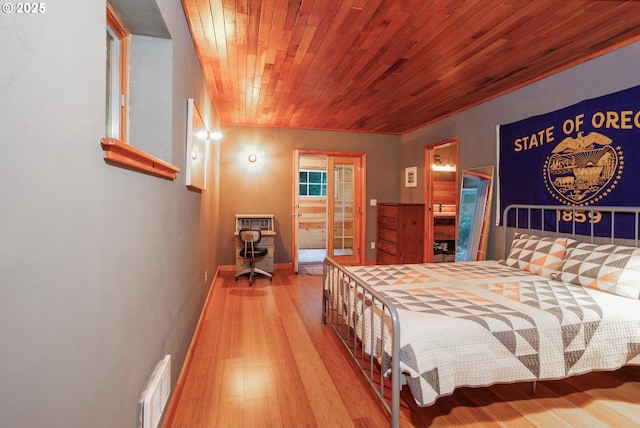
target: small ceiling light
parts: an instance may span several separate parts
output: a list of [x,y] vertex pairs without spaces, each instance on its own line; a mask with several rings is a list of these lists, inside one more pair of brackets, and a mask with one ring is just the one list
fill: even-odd
[[252,153],[250,154],[249,154],[248,158],[249,162],[254,163],[257,161],[257,157],[256,154]]
[[209,136],[209,131],[205,130],[207,129],[202,129],[195,133],[196,138],[200,139],[201,140],[208,140]]

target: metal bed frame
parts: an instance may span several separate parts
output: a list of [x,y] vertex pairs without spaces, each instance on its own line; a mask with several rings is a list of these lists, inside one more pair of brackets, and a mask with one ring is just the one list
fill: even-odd
[[[519,230],[532,231],[540,235],[567,236],[579,240],[585,241],[588,237],[588,242],[593,243],[598,241],[603,242],[617,243],[628,245],[639,246],[640,240],[639,236],[640,232],[639,220],[640,216],[640,207],[559,206],[549,205],[509,205],[503,212],[503,226],[505,230],[503,243],[504,257],[508,255],[508,244],[514,233]],[[616,236],[621,232],[616,229],[616,218],[620,224],[623,219],[627,221],[633,219],[634,223],[632,236]],[[603,213],[609,216],[610,224],[606,234],[601,233],[605,230],[600,227],[600,236],[596,235],[598,219],[602,218]],[[541,220],[546,219],[543,230],[533,228],[532,223],[536,220]],[[504,227],[512,212],[514,215],[515,225]],[[580,233],[577,229],[582,224],[582,232],[586,229],[590,233]],[[564,228],[560,225],[565,216]],[[513,229],[511,235],[508,229]],[[570,216],[570,220],[565,219]]]
[[[396,308],[380,293],[332,259],[328,257],[324,259],[323,276],[322,323],[330,325],[391,417],[391,427],[398,428],[400,416],[400,390],[406,382],[403,374],[400,370],[400,359],[394,357],[400,353],[400,340],[401,328]],[[594,243],[607,241],[624,245],[640,246],[640,208],[626,207],[602,207],[551,205],[509,205],[503,212],[503,253],[506,260],[512,235],[518,231],[543,236],[567,236],[577,240]],[[363,341],[359,339],[364,333],[364,322],[359,336],[354,329],[352,320],[364,316],[370,316],[370,325],[380,324],[382,341],[380,348],[385,349],[384,340],[391,340],[390,373],[388,377],[384,376],[378,362],[367,353]],[[633,236],[621,236],[615,225],[623,221],[633,220]],[[603,228],[595,226],[604,216],[608,219],[607,233],[603,234]],[[365,305],[374,305],[380,310],[365,315]],[[354,305],[354,297],[367,304]],[[370,329],[372,343],[374,329]],[[531,391],[535,393],[535,381]],[[376,323],[375,317],[380,318]]]
[[[324,259],[323,276],[324,289],[323,294],[322,323],[330,325],[351,356],[385,408],[392,416],[392,427],[397,428],[399,421],[400,392],[402,385],[402,375],[400,369],[400,359],[392,357],[400,354],[400,325],[396,308],[381,294],[374,290],[358,277],[348,272],[330,257]],[[351,326],[351,319],[364,316],[365,309],[364,305],[360,305],[355,311],[347,310],[345,314],[345,308],[355,308],[352,299],[355,294],[360,300],[368,302],[379,307],[381,312],[370,311],[370,325],[374,325],[374,317],[379,316],[380,320],[389,319],[391,324],[390,329],[385,322],[380,322],[382,330],[382,338],[381,349],[385,349],[385,337],[391,338],[391,375],[387,381],[379,366],[367,353],[364,345]],[[391,396],[390,400],[385,395],[385,390],[390,384],[391,390]],[[374,330],[372,327],[371,332],[371,342],[373,342]]]

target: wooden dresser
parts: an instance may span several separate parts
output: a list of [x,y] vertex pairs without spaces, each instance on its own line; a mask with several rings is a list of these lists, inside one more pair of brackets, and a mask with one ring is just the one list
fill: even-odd
[[379,203],[377,207],[376,264],[383,264],[421,263],[423,259],[424,235],[424,204]]

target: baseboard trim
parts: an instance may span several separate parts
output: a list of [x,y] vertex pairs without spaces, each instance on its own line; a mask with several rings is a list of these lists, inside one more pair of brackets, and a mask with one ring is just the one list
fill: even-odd
[[178,403],[192,362],[194,349],[198,341],[202,327],[203,320],[212,294],[213,288],[219,275],[219,273],[222,269],[219,265],[210,284],[209,289],[192,338],[188,349],[177,381],[172,394],[162,426],[165,427],[170,427],[173,422],[173,420]]

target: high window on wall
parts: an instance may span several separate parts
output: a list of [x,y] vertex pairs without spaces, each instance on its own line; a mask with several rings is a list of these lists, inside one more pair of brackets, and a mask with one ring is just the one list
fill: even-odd
[[153,1],[134,5],[120,0],[114,6],[108,3],[106,8],[105,115],[105,133],[101,141],[106,163],[174,180],[180,169],[165,161],[172,157],[172,86],[173,80],[172,41],[157,4]]
[[327,195],[327,175],[326,171],[310,170],[299,170],[299,196],[315,196],[322,197]]
[[105,119],[105,136],[127,142],[128,85],[128,75],[129,33],[111,6],[107,4],[106,49],[106,74]]

